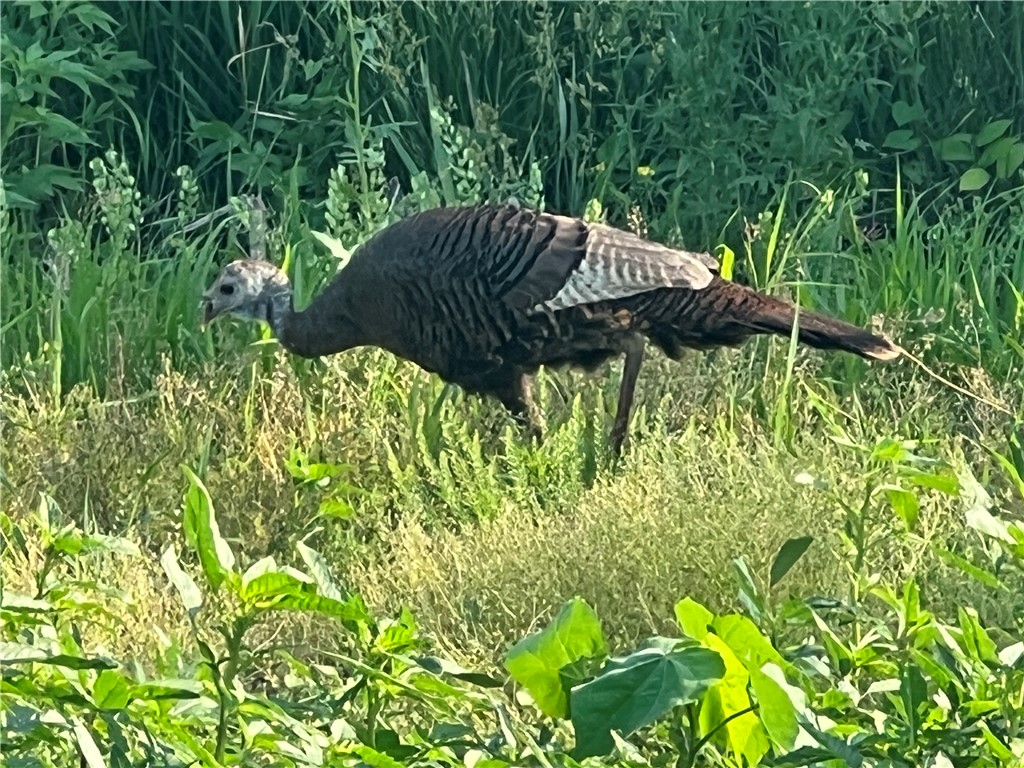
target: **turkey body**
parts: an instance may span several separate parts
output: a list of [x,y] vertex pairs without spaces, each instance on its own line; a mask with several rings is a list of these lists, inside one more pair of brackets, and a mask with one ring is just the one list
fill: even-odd
[[[687,350],[737,345],[758,333],[790,334],[795,319],[792,305],[721,278],[711,255],[672,249],[623,231],[573,218],[509,206],[438,208],[414,215],[389,226],[362,245],[319,296],[285,325],[281,343],[302,356],[319,356],[362,345],[379,346],[472,393],[494,397],[534,431],[539,430],[530,392],[530,376],[542,366],[595,368],[614,356],[626,356],[612,445],[618,451],[623,440],[646,341],[676,360]],[[844,322],[803,310],[799,317],[799,340],[814,347],[840,349],[868,358],[891,359],[900,353],[887,340]]]

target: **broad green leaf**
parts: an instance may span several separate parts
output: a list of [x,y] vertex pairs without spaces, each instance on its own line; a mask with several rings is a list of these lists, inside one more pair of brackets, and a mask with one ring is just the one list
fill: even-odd
[[889,505],[893,510],[903,521],[907,530],[912,532],[915,527],[919,516],[919,504],[916,494],[898,487],[889,487],[884,492]]
[[54,539],[52,546],[54,550],[73,556],[92,552],[105,551],[128,555],[139,555],[140,551],[135,544],[123,538],[101,534],[87,534],[71,526],[60,531]]
[[701,604],[689,598],[685,598],[676,604],[674,609],[676,620],[684,634],[695,640],[702,641],[707,634],[715,618],[714,614]]
[[1011,534],[1009,525],[1005,520],[1001,520],[986,509],[979,507],[973,507],[967,511],[967,524],[985,536],[1009,544],[1016,544],[1017,540]]
[[725,745],[733,755],[745,757],[748,765],[757,765],[770,747],[766,733],[756,714],[750,711],[740,713],[751,709],[752,703],[747,688],[750,677],[746,667],[722,638],[710,633],[704,642],[706,646],[718,654],[724,664],[724,675],[707,691],[698,717],[703,736],[715,732],[714,740]]
[[346,600],[335,599],[318,593],[316,585],[306,575],[287,567],[283,567],[279,570],[265,572],[240,585],[239,595],[250,607],[263,610],[284,610],[319,613],[346,622],[368,622],[370,617],[360,598],[354,596]]
[[893,118],[897,125],[901,127],[924,116],[924,109],[919,105],[911,105],[902,100],[895,101],[891,108],[891,113]]
[[[789,694],[778,681],[759,669],[751,669],[750,674],[750,683],[759,706],[758,714],[763,725],[774,746],[783,752],[792,750],[799,732],[799,726],[796,707]],[[773,667],[781,678],[782,674],[781,669],[772,664],[765,667]]]
[[595,678],[571,689],[571,715],[576,737],[575,759],[607,754],[615,744],[609,732],[614,729],[627,736],[644,726],[653,723],[677,706],[696,701],[726,672],[720,656],[710,649],[686,645],[682,642],[669,642],[642,649],[627,656],[611,659]]
[[744,608],[756,622],[760,622],[765,610],[764,599],[754,581],[746,562],[745,558],[741,556],[732,561],[733,569],[739,583],[739,601]]
[[403,607],[398,618],[385,622],[380,622],[379,626],[383,627],[383,631],[379,632],[374,642],[374,647],[381,652],[389,654],[402,653],[416,646],[419,639],[418,625],[408,608]]
[[988,183],[991,177],[988,171],[979,167],[972,167],[963,173],[960,178],[959,187],[960,191],[975,191],[980,189]]
[[999,119],[991,122],[982,128],[975,137],[976,144],[980,147],[984,146],[994,141],[1002,136],[1012,124],[1012,119]]
[[1020,659],[1024,658],[1024,641],[1020,641],[1005,647],[999,651],[998,656],[1001,664],[1011,667],[1017,664]]
[[323,232],[315,230],[311,230],[311,234],[322,244],[326,247],[331,256],[340,262],[342,265],[348,262],[351,254],[340,241]]
[[160,560],[162,566],[169,579],[178,592],[189,616],[194,618],[202,606],[203,602],[202,594],[192,578],[182,569],[178,561],[174,545],[170,544],[165,551]]
[[266,556],[254,562],[241,576],[239,588],[239,595],[244,598],[250,591],[252,582],[258,578],[267,574],[276,573],[281,571],[274,557],[272,556]]
[[[800,724],[827,752],[829,756],[833,756],[842,760],[842,765],[846,768],[861,768],[864,764],[864,755],[854,746],[838,737],[820,730],[816,725],[804,717],[799,717]],[[821,762],[823,758],[819,758],[811,763],[804,762],[799,764],[808,765]]]
[[811,611],[811,618],[821,634],[821,639],[829,657],[830,666],[840,675],[847,675],[853,667],[853,656],[850,649],[835,633],[819,615],[816,611]]
[[34,663],[53,665],[76,670],[95,669],[114,669],[118,666],[114,661],[100,657],[87,657],[61,653],[53,653],[43,648],[22,643],[8,642],[0,642],[0,662],[4,665]]
[[793,566],[803,555],[813,541],[813,537],[809,536],[788,539],[783,545],[772,562],[770,573],[770,587],[773,587],[780,582]]
[[997,736],[992,731],[987,722],[981,721],[978,725],[981,730],[986,743],[1000,761],[1002,765],[1010,766],[1019,764],[1018,756],[1015,756],[1012,750]]
[[53,610],[51,603],[42,599],[37,599],[25,594],[7,591],[0,596],[0,608],[15,613],[43,613]]
[[531,634],[514,645],[506,654],[504,665],[512,677],[528,691],[542,712],[550,717],[565,717],[568,713],[568,701],[559,673],[562,668],[581,660],[603,658],[608,651],[599,620],[592,608],[578,597],[566,602],[552,623],[539,632]]
[[996,174],[998,178],[1005,178],[998,171],[998,165],[1001,161],[1005,163],[1009,157],[1011,151],[1018,142],[1017,138],[1009,137],[1005,137],[997,140],[986,147],[981,156],[977,162],[977,166],[987,168],[995,164],[997,165]]
[[93,686],[92,695],[93,701],[99,709],[123,710],[127,705],[129,700],[129,686],[124,676],[115,670],[108,669],[101,672],[98,676]]
[[372,768],[404,768],[405,764],[394,759],[383,753],[365,745],[358,745],[347,748],[344,752],[360,758],[360,764],[368,766]]
[[998,656],[997,647],[979,620],[977,612],[972,608],[960,607],[958,611],[959,624],[963,634],[964,651],[973,658],[987,663],[998,664]]
[[761,668],[764,664],[769,662],[782,666],[788,665],[780,654],[752,621],[747,617],[737,613],[715,618],[712,625],[715,634],[724,641],[749,670]]
[[233,571],[235,558],[228,544],[221,536],[210,496],[205,486],[196,474],[187,465],[180,465],[190,484],[185,499],[183,526],[189,543],[196,552],[212,589],[216,592]]
[[989,511],[994,505],[992,497],[976,478],[970,468],[965,465],[961,467],[959,473],[961,493],[961,497],[966,506],[965,517],[967,525],[982,534],[1005,543],[1013,545],[1017,542],[1009,532],[1006,522],[996,517]]
[[298,578],[291,574],[280,571],[269,571],[250,579],[240,587],[239,598],[258,607],[271,607],[281,599],[290,596],[317,596],[316,591],[309,589],[310,583]]
[[948,495],[957,495],[960,491],[960,483],[953,474],[939,474],[935,472],[927,472],[911,467],[905,467],[900,469],[900,477],[916,486],[934,489]]
[[937,142],[936,147],[939,158],[946,162],[968,162],[974,160],[974,153],[968,140],[956,137],[948,137]]
[[327,517],[331,517],[343,520],[351,520],[355,515],[355,509],[350,503],[341,499],[331,498],[321,502],[318,509],[318,514]]
[[889,133],[883,142],[883,146],[902,151],[910,151],[921,145],[921,139],[914,135],[913,131],[909,129],[899,129]]
[[912,455],[908,446],[903,442],[887,437],[879,440],[874,446],[870,457],[871,461],[885,462],[898,464],[908,460]]

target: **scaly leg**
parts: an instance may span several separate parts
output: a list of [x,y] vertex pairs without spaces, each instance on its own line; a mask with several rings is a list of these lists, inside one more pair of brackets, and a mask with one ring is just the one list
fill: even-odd
[[620,455],[623,445],[628,442],[629,421],[632,409],[636,384],[644,356],[645,342],[642,336],[631,336],[626,347],[624,363],[616,414],[610,438],[611,449],[616,456]]
[[522,401],[525,406],[527,423],[526,433],[529,438],[535,438],[539,441],[542,440],[544,425],[542,413],[534,397],[534,380],[531,375],[524,373],[520,375],[520,386],[522,394]]

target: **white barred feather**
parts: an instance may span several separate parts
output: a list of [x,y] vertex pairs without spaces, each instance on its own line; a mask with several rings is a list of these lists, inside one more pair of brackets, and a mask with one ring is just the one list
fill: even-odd
[[592,224],[589,228],[585,255],[576,269],[570,275],[561,289],[553,298],[534,307],[554,311],[580,305],[624,298],[659,288],[689,288],[697,290],[706,287],[719,267],[717,261],[708,254],[677,250],[645,240],[631,233],[605,226]]

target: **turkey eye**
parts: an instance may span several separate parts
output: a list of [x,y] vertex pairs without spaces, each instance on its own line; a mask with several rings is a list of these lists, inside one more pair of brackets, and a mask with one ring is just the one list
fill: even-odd
[[233,285],[229,284],[225,284],[220,287],[220,293],[224,295],[232,295],[235,289]]

